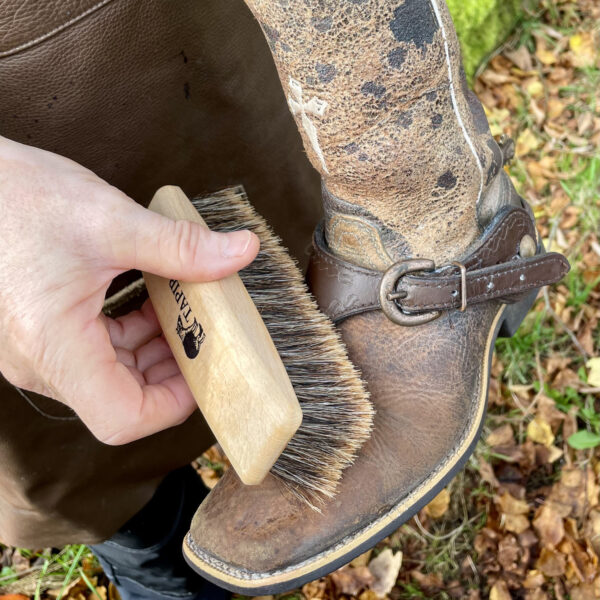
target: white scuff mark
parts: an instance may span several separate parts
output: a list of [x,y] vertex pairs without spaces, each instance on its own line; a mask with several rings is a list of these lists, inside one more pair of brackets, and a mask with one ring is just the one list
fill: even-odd
[[290,76],[289,83],[290,94],[287,99],[292,114],[300,118],[304,130],[314,151],[318,158],[325,174],[329,174],[323,153],[318,140],[318,134],[316,126],[311,120],[309,115],[319,117],[323,117],[328,107],[328,102],[314,97],[307,102],[303,102],[303,90],[300,82]]
[[477,202],[481,199],[484,183],[484,172],[479,155],[478,155],[474,144],[468,133],[458,107],[456,98],[454,82],[450,57],[449,46],[445,28],[441,16],[437,0],[430,0],[434,12],[443,37],[446,61],[448,69],[449,85],[453,109],[464,137],[474,157],[480,173],[480,184]]

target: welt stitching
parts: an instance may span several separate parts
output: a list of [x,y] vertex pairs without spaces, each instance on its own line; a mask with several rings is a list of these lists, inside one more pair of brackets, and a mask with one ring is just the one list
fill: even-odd
[[102,0],[86,10],[68,21],[43,34],[32,40],[23,43],[11,49],[0,52],[0,58],[6,57],[31,47],[53,36],[81,20],[105,5],[111,2],[113,0]]

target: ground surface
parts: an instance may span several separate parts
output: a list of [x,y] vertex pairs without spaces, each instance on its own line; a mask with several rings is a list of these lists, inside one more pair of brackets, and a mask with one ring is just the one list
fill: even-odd
[[[600,597],[599,557],[600,551],[600,252],[599,231],[600,131],[598,37],[600,2],[592,0],[545,0],[524,19],[514,36],[481,73],[474,87],[485,105],[495,134],[507,133],[516,139],[516,158],[509,170],[521,192],[533,206],[547,247],[565,253],[573,267],[567,279],[544,292],[514,339],[498,341],[490,397],[490,411],[484,436],[467,467],[435,501],[376,548],[330,576],[281,597],[287,600],[357,598],[361,600],[416,598],[593,600]],[[114,598],[115,594],[85,546],[30,551],[0,546],[0,600]],[[204,480],[214,483],[222,466],[216,452],[198,461]]]

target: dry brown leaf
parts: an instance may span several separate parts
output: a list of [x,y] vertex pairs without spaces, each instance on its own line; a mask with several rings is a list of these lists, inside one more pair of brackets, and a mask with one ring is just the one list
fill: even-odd
[[596,593],[594,584],[581,584],[583,585],[576,586],[570,589],[569,592],[571,600],[597,600],[599,596]]
[[304,596],[307,600],[322,600],[326,597],[327,589],[327,580],[324,578],[317,580],[313,581],[306,584],[302,587],[302,592]]
[[531,55],[526,45],[521,45],[518,49],[514,50],[505,50],[504,55],[516,65],[520,70],[525,72],[533,70],[533,63]]
[[417,570],[412,570],[410,573],[412,578],[418,583],[420,588],[430,591],[442,589],[444,587],[444,583],[443,579],[439,573],[432,573],[424,574]]
[[563,575],[565,572],[566,558],[562,553],[550,548],[543,548],[536,563],[536,568],[549,577],[557,577]]
[[513,429],[509,424],[505,424],[495,429],[487,436],[486,441],[487,444],[492,447],[497,446],[513,445],[515,443]]
[[519,534],[525,532],[529,527],[529,521],[527,517],[523,515],[514,515],[506,514],[504,520],[504,526],[506,530],[515,533]]
[[29,597],[21,594],[8,594],[4,595],[0,595],[0,600],[29,600]]
[[530,509],[527,502],[514,498],[510,493],[506,492],[499,497],[496,495],[495,500],[502,512],[508,515],[528,514]]
[[431,518],[436,519],[440,518],[447,512],[450,502],[450,495],[447,489],[443,489],[430,503],[426,505],[425,509],[425,513]]
[[524,599],[525,600],[548,600],[549,598],[548,594],[541,588],[537,588],[526,593]]
[[564,536],[564,530],[563,519],[551,503],[545,503],[538,511],[533,523],[534,528],[540,537],[541,542],[545,545],[557,546]]
[[369,587],[379,596],[383,597],[390,593],[396,582],[402,562],[402,552],[397,552],[395,555],[390,548],[386,548],[375,558],[370,562],[368,568],[372,574],[373,580]]
[[543,574],[539,571],[534,569],[527,572],[527,575],[523,583],[523,587],[527,589],[533,589],[541,587],[545,582],[545,578]]
[[482,480],[488,482],[494,489],[500,486],[499,482],[495,475],[494,471],[490,463],[486,461],[483,457],[479,457],[478,461],[479,471],[480,476]]
[[342,594],[353,596],[357,595],[361,591],[371,586],[375,579],[368,566],[363,567],[353,568],[347,565],[330,574],[330,578],[338,592]]

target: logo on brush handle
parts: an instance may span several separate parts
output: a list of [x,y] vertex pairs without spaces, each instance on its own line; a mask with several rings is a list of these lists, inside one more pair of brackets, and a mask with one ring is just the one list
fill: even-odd
[[179,310],[176,327],[176,332],[182,342],[183,347],[186,355],[189,359],[194,359],[199,353],[200,348],[206,336],[202,327],[193,314],[190,306],[178,280],[169,280],[169,286],[178,306]]

